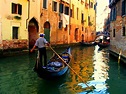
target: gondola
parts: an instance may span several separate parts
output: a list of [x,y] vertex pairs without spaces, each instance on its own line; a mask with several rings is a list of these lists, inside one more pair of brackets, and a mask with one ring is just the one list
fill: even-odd
[[[68,68],[68,67],[65,63],[69,64],[70,62],[71,57],[70,59],[71,55],[71,49],[69,46],[67,49],[60,54],[58,54],[58,56],[55,54],[53,54],[53,55],[48,62],[47,66],[45,67],[41,66],[39,60],[39,50],[38,52],[36,60],[36,62],[34,70],[38,75],[40,78],[49,79],[57,78],[63,75],[67,72]],[[62,59],[62,60],[58,57],[59,55]],[[62,61],[63,59],[64,61],[65,62]]]

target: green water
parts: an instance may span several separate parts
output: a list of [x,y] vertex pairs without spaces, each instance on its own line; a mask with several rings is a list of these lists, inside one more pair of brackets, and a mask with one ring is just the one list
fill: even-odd
[[[22,56],[17,55],[17,56],[10,57],[0,58],[0,94],[125,94],[126,76],[126,65],[124,64],[119,64],[117,63],[117,59],[109,57],[109,54],[107,49],[101,49],[100,50],[98,46],[92,47],[81,47],[77,46],[79,47],[72,47],[72,59],[70,65],[82,79],[79,78],[75,73],[70,70],[68,70],[66,74],[62,77],[58,79],[51,81],[46,80],[39,78],[35,72],[34,73],[33,68],[35,63],[35,59],[36,53],[22,55]],[[93,85],[96,89],[92,90],[94,91],[86,92],[85,89],[86,85],[82,82],[85,81],[89,86]],[[48,50],[48,59],[52,56],[53,52],[50,50]],[[62,52],[65,48],[58,48],[60,49],[55,49],[58,53]]]

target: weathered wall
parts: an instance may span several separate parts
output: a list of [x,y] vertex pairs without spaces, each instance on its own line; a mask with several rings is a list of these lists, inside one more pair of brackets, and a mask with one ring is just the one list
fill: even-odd
[[[126,57],[126,35],[124,36],[123,37],[122,30],[123,32],[123,27],[126,27],[126,18],[124,15],[122,18],[121,13],[122,9],[121,11],[122,5],[121,6],[122,2],[122,1],[123,0],[119,1],[116,5],[118,9],[117,12],[117,16],[115,21],[111,21],[110,26],[110,41],[111,39],[110,44],[110,51],[114,52],[114,53],[119,55],[121,50],[121,54],[125,59]],[[115,36],[114,38],[113,34],[115,28]]]

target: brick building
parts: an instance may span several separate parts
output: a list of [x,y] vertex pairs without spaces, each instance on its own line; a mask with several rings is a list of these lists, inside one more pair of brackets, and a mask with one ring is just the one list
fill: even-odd
[[118,57],[118,54],[121,54],[121,58],[125,63],[126,61],[125,57],[126,59],[126,15],[125,17],[126,13],[126,0],[109,0],[109,6],[111,10],[110,15],[110,35],[111,35],[110,37],[111,39],[110,52]]
[[[63,44],[78,43],[83,40],[88,41],[92,41],[95,39],[96,25],[96,1],[94,0],[20,0],[13,0],[9,1],[5,0],[0,0],[0,47],[0,51],[14,49],[21,49],[28,49],[32,47],[38,37],[39,33],[45,33],[45,37],[52,45]],[[4,12],[2,12],[2,9],[5,9]]]

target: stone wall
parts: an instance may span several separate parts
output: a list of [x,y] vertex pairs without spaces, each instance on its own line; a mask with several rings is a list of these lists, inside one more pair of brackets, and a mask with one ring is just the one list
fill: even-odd
[[[14,55],[15,53],[17,56],[18,54],[22,54],[24,52],[26,53],[27,52],[28,53],[28,50],[27,49],[28,49],[28,40],[25,39],[22,39],[22,40],[4,40],[2,41],[3,44],[0,44],[0,57],[3,57],[3,56],[10,56],[10,55]],[[24,51],[23,50],[24,50]],[[27,50],[27,51],[26,50]]]
[[[123,36],[122,34],[122,30],[123,26],[126,26],[123,24],[126,24],[126,17],[121,18],[123,17],[120,16],[117,16],[116,21],[111,22],[110,27],[111,30],[109,31],[111,31],[110,34],[111,35],[110,40],[111,40],[110,47],[110,51],[118,55],[115,55],[118,57],[120,53],[121,50],[121,56],[124,57],[122,59],[125,63],[126,61],[126,59],[123,59],[126,58],[126,36]],[[113,37],[113,29],[115,29],[115,37]]]
[[3,48],[2,46],[3,50],[12,49],[27,49],[28,47],[28,42],[25,38],[24,40],[3,40],[2,44],[3,42]]

